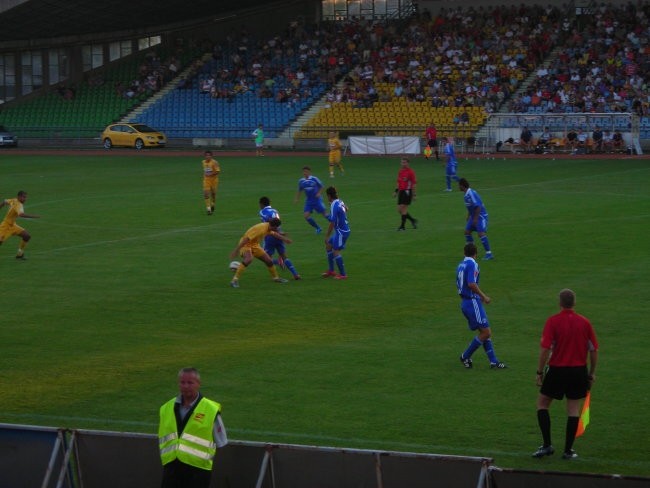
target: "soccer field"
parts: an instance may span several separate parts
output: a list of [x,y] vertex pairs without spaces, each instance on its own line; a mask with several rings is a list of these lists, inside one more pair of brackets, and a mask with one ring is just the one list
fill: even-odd
[[[481,195],[490,215],[489,237],[496,260],[481,263],[481,288],[494,300],[486,307],[498,356],[510,368],[491,371],[481,350],[474,354],[474,369],[465,371],[457,358],[472,337],[460,312],[455,287],[455,267],[462,258],[465,210],[461,192],[444,193],[444,166],[416,157],[411,164],[418,176],[418,196],[410,211],[419,221],[419,229],[396,232],[399,220],[393,195],[400,157],[347,157],[345,176],[328,179],[326,155],[245,157],[215,155],[222,168],[215,215],[206,216],[201,191],[201,150],[193,156],[115,151],[101,155],[13,155],[0,152],[1,198],[13,198],[19,189],[29,192],[25,210],[42,218],[18,222],[32,234],[24,263],[13,259],[19,240],[13,236],[0,247],[2,325],[0,329],[0,422],[156,433],[159,406],[177,393],[176,372],[183,366],[196,366],[202,373],[204,394],[222,403],[224,420],[231,439],[493,457],[498,467],[650,475],[647,453],[650,364],[646,356],[650,332],[645,320],[649,287],[650,161],[637,159],[493,160],[460,158],[459,171]],[[567,286],[577,291],[577,310],[591,319],[601,344],[597,379],[592,393],[591,424],[574,446],[580,457],[567,463],[556,456],[538,461],[529,457],[541,442],[535,417],[535,378],[541,330],[547,317],[557,311],[557,292]],[[320,278],[326,267],[323,235],[315,235],[302,216],[302,201],[293,203],[302,166],[307,163],[326,186],[333,183],[348,206],[352,234],[343,253],[349,278],[344,282]],[[287,249],[303,280],[274,284],[261,262],[254,262],[241,278],[241,289],[230,289],[229,255],[246,228],[258,223],[258,199],[265,194],[280,212],[285,230],[294,241]],[[564,403],[555,402],[552,409],[554,445],[563,446],[565,422]]]

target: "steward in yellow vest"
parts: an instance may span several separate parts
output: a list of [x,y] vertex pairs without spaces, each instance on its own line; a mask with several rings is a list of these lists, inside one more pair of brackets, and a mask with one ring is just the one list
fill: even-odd
[[179,374],[179,387],[181,394],[162,405],[160,409],[160,420],[158,433],[160,453],[163,469],[163,488],[179,486],[200,488],[209,486],[214,457],[218,448],[227,445],[227,438],[220,414],[222,405],[205,397],[199,392],[200,382],[198,372],[193,368],[184,368]]

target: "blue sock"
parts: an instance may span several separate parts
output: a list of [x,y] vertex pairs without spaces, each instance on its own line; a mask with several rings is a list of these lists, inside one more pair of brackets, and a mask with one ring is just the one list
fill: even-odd
[[487,235],[483,235],[485,236],[481,236],[480,239],[486,252],[489,253],[491,252],[490,247],[490,246]]
[[334,258],[336,262],[336,264],[339,270],[341,276],[342,275],[346,275],[345,270],[343,258],[341,255],[339,255]]
[[447,189],[450,190],[451,190],[451,178],[450,176],[446,176],[446,181]]
[[470,358],[471,356],[482,344],[478,337],[474,337],[474,338],[470,343],[467,348],[463,353],[463,358],[466,359]]
[[465,234],[465,239],[466,243],[472,243],[474,242],[472,234]]
[[483,347],[489,359],[490,363],[494,364],[499,362],[494,351],[493,346],[491,339],[488,339],[483,342]]
[[292,275],[296,276],[298,274],[290,259],[285,259],[284,261],[285,265],[289,270],[292,274]]
[[309,217],[307,220],[308,224],[317,229],[319,228],[319,226],[316,222],[312,217]]
[[328,267],[329,271],[334,271],[334,256],[333,251],[329,250],[327,253]]

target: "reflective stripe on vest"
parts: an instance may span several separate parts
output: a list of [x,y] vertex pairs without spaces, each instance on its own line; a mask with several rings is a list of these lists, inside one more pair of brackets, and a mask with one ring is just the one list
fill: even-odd
[[212,461],[216,451],[216,445],[213,441],[213,429],[216,416],[221,410],[220,404],[204,398],[199,401],[180,436],[178,435],[174,407],[176,400],[175,397],[160,408],[159,444],[161,460],[163,465],[177,459],[186,464],[208,470],[212,470]]

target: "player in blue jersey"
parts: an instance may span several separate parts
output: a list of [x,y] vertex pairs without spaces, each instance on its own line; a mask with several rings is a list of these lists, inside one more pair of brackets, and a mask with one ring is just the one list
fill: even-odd
[[479,267],[476,261],[477,249],[474,243],[466,243],[464,249],[464,259],[457,267],[456,279],[457,291],[461,299],[461,311],[467,320],[469,329],[478,333],[469,344],[466,350],[461,354],[460,359],[465,368],[472,368],[472,355],[478,348],[483,347],[488,358],[492,369],[503,369],[507,367],[503,362],[499,361],[494,351],[491,339],[491,332],[487,317],[483,307],[483,303],[488,304],[492,301],[479,287]]
[[[347,279],[343,258],[340,253],[345,247],[346,242],[350,234],[350,229],[347,217],[347,207],[343,201],[339,199],[337,191],[335,187],[331,186],[326,189],[326,193],[330,204],[330,212],[328,218],[330,222],[325,241],[328,264],[328,270],[321,275],[325,278],[333,277],[341,281]],[[340,274],[335,273],[334,268],[335,262]]]
[[457,167],[458,163],[457,161],[453,144],[447,137],[442,137],[443,149],[443,153],[446,157],[446,187],[445,191],[450,192],[452,191],[451,184],[452,179],[455,181],[459,181],[459,177],[457,175]]
[[304,218],[309,224],[316,229],[316,234],[321,233],[322,229],[315,220],[311,216],[314,211],[321,214],[327,218],[325,211],[325,206],[322,199],[321,194],[323,187],[322,182],[315,176],[311,175],[311,168],[308,166],[303,166],[303,177],[299,180],[298,189],[294,201],[295,204],[298,200],[301,192],[305,193]]
[[[292,274],[295,280],[300,280],[301,278],[291,261],[286,254],[285,243],[281,240],[270,234],[264,238],[264,250],[273,260],[273,256],[276,250],[279,258],[273,262],[279,265],[282,269],[287,268]],[[274,218],[280,219],[280,216],[277,210],[271,207],[269,198],[265,196],[260,198],[259,203],[260,208],[259,215],[262,222],[269,222]]]
[[464,178],[459,178],[459,188],[464,194],[464,201],[468,212],[465,230],[465,240],[469,243],[473,242],[472,232],[476,231],[486,252],[483,260],[494,260],[487,235],[488,219],[488,214],[479,194],[475,190],[471,189],[468,181]]

